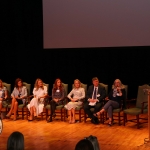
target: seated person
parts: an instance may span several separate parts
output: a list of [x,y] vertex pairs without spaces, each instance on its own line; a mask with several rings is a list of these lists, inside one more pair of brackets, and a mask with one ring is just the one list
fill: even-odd
[[[60,79],[56,79],[54,85],[53,89],[52,90],[52,99],[50,103],[51,103],[51,114],[54,118],[56,116],[55,112],[56,106],[60,105],[64,104],[63,103],[65,92],[64,88]],[[50,117],[47,121],[48,122],[52,121],[51,120]]]
[[94,150],[92,143],[88,140],[84,139],[80,140],[77,144],[76,143],[75,150]]
[[65,105],[65,107],[69,112],[69,123],[75,123],[75,109],[77,106],[81,106],[82,104],[82,99],[85,98],[85,92],[84,88],[81,87],[81,82],[77,79],[75,80],[74,81],[74,87],[70,93],[69,93],[67,97],[71,100],[70,101],[69,103]]
[[105,111],[109,112],[108,113],[109,121],[108,125],[110,126],[112,125],[113,109],[116,109],[121,107],[121,100],[124,100],[125,98],[125,87],[124,87],[119,79],[116,79],[114,82],[114,83],[107,99],[106,97],[106,100],[109,100],[100,111],[96,113],[96,116],[99,115]]
[[98,142],[97,137],[90,135],[90,136],[83,139],[78,142],[75,147],[75,150],[100,150],[100,147]]
[[30,116],[28,121],[32,121],[33,120],[33,116],[36,117],[41,113],[43,112],[44,104],[44,98],[48,97],[47,96],[48,91],[47,93],[47,87],[44,85],[42,80],[38,78],[37,80],[36,78],[35,85],[33,91],[34,98],[29,102],[31,103],[27,105],[28,108],[30,112]]
[[[94,114],[100,110],[103,104],[103,100],[104,100],[106,96],[106,92],[105,88],[99,85],[99,79],[96,77],[95,77],[92,79],[93,85],[89,86],[87,93],[87,102],[85,102],[84,106],[84,110],[87,115],[88,113],[88,117],[91,118],[91,122],[95,124],[98,124],[99,123],[98,118],[93,115]],[[94,108],[94,112],[92,113],[90,110],[90,108]]]
[[9,112],[6,116],[8,119],[11,115],[13,110],[14,114],[14,120],[13,118],[14,122],[17,118],[16,114],[17,116],[18,105],[25,104],[25,103],[27,96],[27,89],[24,85],[23,87],[23,83],[22,79],[18,78],[15,80],[15,86],[13,91],[11,95],[12,99],[11,106],[11,108]]
[[0,114],[1,112],[3,101],[7,99],[8,95],[6,87],[5,88],[1,79],[0,80]]
[[24,150],[24,135],[21,133],[17,131],[16,131],[12,133],[11,134],[8,138],[7,143],[7,150]]

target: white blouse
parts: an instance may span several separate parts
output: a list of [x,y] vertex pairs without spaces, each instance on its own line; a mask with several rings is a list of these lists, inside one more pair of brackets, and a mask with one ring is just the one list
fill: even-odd
[[37,91],[35,87],[33,90],[33,95],[37,97],[35,98],[38,98],[42,96],[43,96],[48,93],[47,91],[47,87],[45,85],[44,88],[45,89],[39,88]]
[[[15,87],[12,93],[11,94],[12,97],[18,97],[16,96],[25,97],[27,96],[27,88],[24,86],[23,85],[20,92],[16,87]],[[24,97],[24,99],[25,99],[25,98]]]

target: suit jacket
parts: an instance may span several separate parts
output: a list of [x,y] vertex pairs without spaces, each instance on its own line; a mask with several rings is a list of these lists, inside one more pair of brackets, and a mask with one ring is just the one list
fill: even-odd
[[[100,101],[98,102],[102,102],[106,96],[106,92],[105,88],[99,85],[98,87],[97,96],[99,93],[100,96],[96,98]],[[94,87],[94,85],[90,85],[92,86],[89,86],[87,93],[87,100],[90,98],[92,98]]]

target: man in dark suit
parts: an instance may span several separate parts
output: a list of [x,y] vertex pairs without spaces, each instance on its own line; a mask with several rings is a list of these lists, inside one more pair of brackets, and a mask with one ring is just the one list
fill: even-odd
[[[84,110],[87,115],[88,113],[88,117],[91,118],[91,122],[95,124],[98,124],[99,123],[98,118],[93,115],[94,114],[99,111],[100,111],[100,110],[102,106],[103,101],[106,96],[106,92],[105,88],[99,85],[99,79],[96,77],[95,77],[92,79],[93,85],[89,86],[87,93],[87,100],[84,105]],[[90,108],[94,108],[94,112],[92,113],[90,110]]]

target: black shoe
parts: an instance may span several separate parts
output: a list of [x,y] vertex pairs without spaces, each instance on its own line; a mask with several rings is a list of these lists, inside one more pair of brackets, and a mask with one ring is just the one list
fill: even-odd
[[47,123],[52,122],[52,121],[53,120],[49,119],[48,118]]
[[98,118],[93,115],[92,120],[94,120],[95,124],[99,124],[100,123]]
[[29,119],[28,119],[29,122],[34,121]]
[[96,124],[99,124],[100,122],[98,118],[96,119],[95,120]]
[[34,119],[38,118],[36,117],[38,116],[34,116]]
[[96,124],[95,119],[91,119],[91,122],[94,124]]
[[96,124],[94,120],[92,118],[91,123]]

